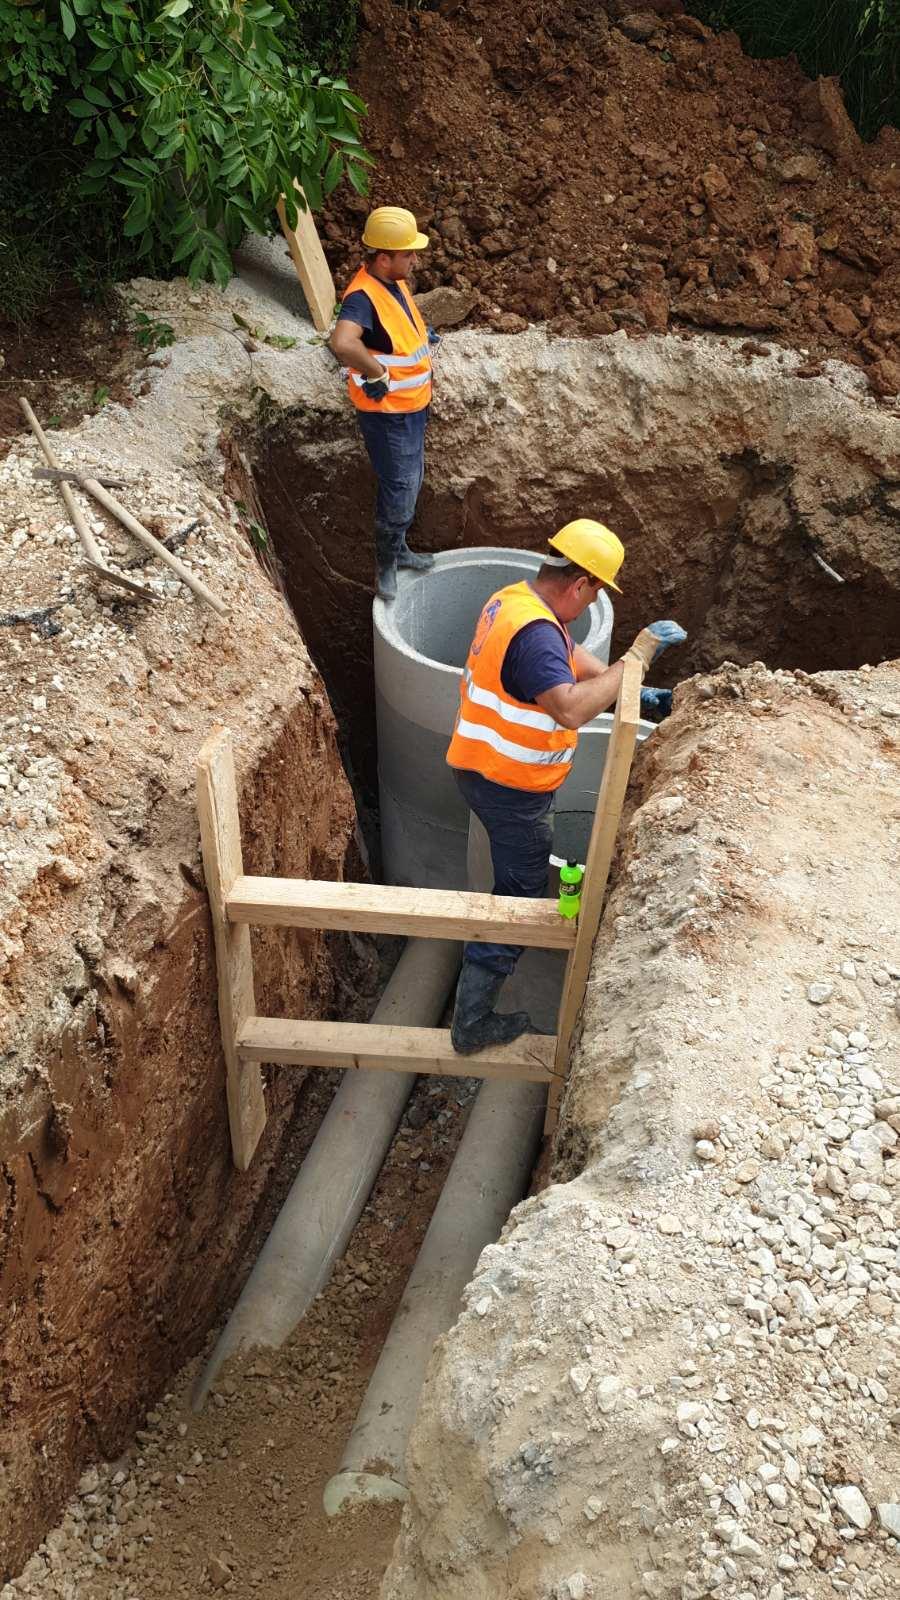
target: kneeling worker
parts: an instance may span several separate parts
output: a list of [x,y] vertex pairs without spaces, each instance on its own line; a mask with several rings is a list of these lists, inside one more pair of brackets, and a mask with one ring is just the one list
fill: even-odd
[[[545,897],[552,840],[550,817],[555,792],[569,773],[580,727],[614,704],[623,678],[623,661],[607,666],[572,641],[566,628],[596,599],[603,584],[618,590],[615,579],[625,553],[619,537],[598,522],[581,518],[568,524],[548,541],[552,549],[534,580],[516,583],[495,592],[481,613],[461,680],[460,706],[447,757],[465,801],[483,823],[490,841],[496,895]],[[466,944],[451,1028],[453,1048],[462,1055],[512,1040],[533,1027],[527,1013],[497,1014],[493,1009],[505,978],[513,972],[523,947],[475,942]],[[660,651],[687,638],[683,628],[671,621],[659,621],[641,631],[629,651],[647,668]]]
[[417,252],[428,247],[428,237],[420,233],[413,213],[398,207],[379,207],[368,216],[363,235],[367,258],[348,285],[330,343],[333,353],[346,366],[349,394],[378,484],[375,517],[377,593],[385,602],[395,599],[398,566],[422,570],[433,565],[433,556],[410,551],[406,541],[424,476],[425,436],[432,393],[432,352],[441,340],[423,321],[407,281],[414,268]]

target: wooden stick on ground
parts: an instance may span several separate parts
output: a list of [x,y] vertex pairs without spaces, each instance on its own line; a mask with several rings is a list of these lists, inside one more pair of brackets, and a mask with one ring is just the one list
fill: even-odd
[[79,485],[122,523],[124,527],[149,548],[162,561],[169,566],[196,596],[223,617],[228,615],[228,608],[198,578],[107,491],[98,480],[78,474]]
[[544,1133],[552,1136],[556,1126],[561,1098],[568,1070],[571,1041],[584,996],[634,752],[640,714],[640,691],[643,673],[639,660],[626,654],[623,679],[618,698],[588,850],[575,945],[568,958],[560,1008],[553,1082],[549,1091]]
[[[153,591],[107,568],[93,534],[68,482],[59,478],[58,486],[71,521],[80,540],[88,565],[95,575],[154,602],[160,598]],[[49,468],[60,471],[58,464],[47,438],[26,398],[20,397],[19,403],[31,430],[40,447]]]

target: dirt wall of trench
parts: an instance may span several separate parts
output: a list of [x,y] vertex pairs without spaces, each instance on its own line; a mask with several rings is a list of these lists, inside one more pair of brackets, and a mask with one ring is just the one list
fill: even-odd
[[[689,631],[688,646],[661,659],[652,681],[664,684],[727,659],[815,671],[881,660],[900,652],[900,419],[874,403],[856,374],[834,362],[828,374],[812,381],[793,375],[799,358],[761,346],[748,355],[737,341],[608,338],[591,341],[554,338],[532,328],[516,338],[450,334],[439,359],[423,489],[410,543],[433,550],[493,544],[541,550],[549,534],[575,515],[599,516],[621,535],[627,552],[615,606],[614,650],[625,649],[640,627],[657,618],[676,616]],[[347,730],[354,767],[365,791],[375,788],[374,707],[370,672],[373,475],[348,408],[296,402],[279,383],[273,394],[282,407],[248,443],[264,510],[295,610]],[[846,581],[828,576],[817,556]]]
[[[117,408],[54,440],[61,460],[89,458],[127,481],[128,502],[229,607],[226,620],[203,608],[107,521],[95,529],[108,556],[156,591],[157,603],[132,606],[117,590],[97,589],[81,563],[53,486],[33,482],[31,445],[23,439],[0,467],[0,519],[11,535],[0,639],[0,1374],[0,1582],[23,1566],[88,1462],[113,1458],[235,1293],[269,1224],[280,1159],[303,1143],[314,1113],[300,1071],[266,1070],[267,1127],[250,1170],[239,1175],[231,1160],[211,930],[199,846],[193,779],[199,747],[216,724],[228,725],[234,736],[246,871],[337,878],[361,872],[352,800],[340,761],[334,716],[287,607],[252,551],[244,524],[221,494],[222,467],[209,410],[217,395],[240,394],[245,372],[225,350],[177,348],[156,374],[156,390],[130,414]],[[322,1017],[366,1006],[375,973],[368,943],[311,932],[253,932],[257,1001],[275,1013]]]

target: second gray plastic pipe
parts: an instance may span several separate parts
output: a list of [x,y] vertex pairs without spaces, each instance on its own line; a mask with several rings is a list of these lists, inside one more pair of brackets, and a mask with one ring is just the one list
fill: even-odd
[[[256,1346],[278,1347],[288,1338],[328,1279],[334,1262],[343,1252],[371,1192],[415,1082],[415,1074],[348,1070],[226,1325],[192,1393],[192,1408],[200,1411],[225,1360],[240,1349]],[[373,1023],[430,1027],[439,1023],[458,971],[462,946],[452,940],[409,940],[372,1016]]]

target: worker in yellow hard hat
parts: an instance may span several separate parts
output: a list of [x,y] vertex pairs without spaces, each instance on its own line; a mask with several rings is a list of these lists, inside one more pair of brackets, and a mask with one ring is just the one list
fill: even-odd
[[428,247],[428,237],[419,231],[414,214],[397,206],[382,206],[367,218],[362,241],[366,251],[365,261],[349,283],[329,345],[346,370],[349,394],[377,480],[375,539],[378,595],[387,602],[395,598],[398,566],[421,570],[432,566],[433,556],[410,551],[406,535],[412,522],[424,475],[425,437],[432,391],[432,353],[440,339],[422,320],[409,284],[418,252]]
[[[618,536],[598,521],[582,518],[567,524],[549,540],[550,548],[534,580],[511,584],[490,597],[480,615],[460,684],[460,704],[447,756],[464,799],[485,826],[490,842],[496,894],[539,898],[546,894],[552,835],[550,819],[555,792],[571,769],[579,729],[615,702],[622,681],[623,659],[607,666],[573,641],[567,627],[595,600],[604,585],[619,592],[617,578],[625,553]],[[514,1039],[532,1027],[526,1012],[498,1015],[493,1009],[505,978],[515,969],[521,946],[471,942],[465,946],[451,1029],[453,1048],[462,1055]],[[687,638],[679,624],[662,620],[641,631],[627,653],[636,656],[646,669],[661,650]]]

